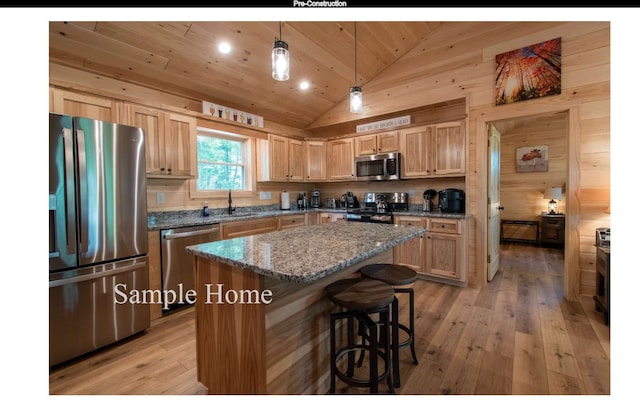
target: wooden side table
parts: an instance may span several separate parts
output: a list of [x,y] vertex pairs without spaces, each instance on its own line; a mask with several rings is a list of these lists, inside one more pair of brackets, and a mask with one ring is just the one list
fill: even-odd
[[541,216],[541,235],[540,239],[542,247],[564,247],[565,225],[565,218],[564,214],[547,214]]
[[598,246],[597,248],[596,261],[596,293],[593,297],[595,302],[595,307],[597,311],[602,311],[605,325],[609,326],[610,304],[610,247]]

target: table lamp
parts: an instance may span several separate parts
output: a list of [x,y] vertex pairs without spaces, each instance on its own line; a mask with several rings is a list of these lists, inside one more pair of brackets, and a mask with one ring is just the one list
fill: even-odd
[[552,215],[558,213],[558,204],[556,200],[562,200],[562,188],[558,187],[553,187],[551,188],[547,188],[544,193],[544,199],[550,199],[548,206],[548,214]]

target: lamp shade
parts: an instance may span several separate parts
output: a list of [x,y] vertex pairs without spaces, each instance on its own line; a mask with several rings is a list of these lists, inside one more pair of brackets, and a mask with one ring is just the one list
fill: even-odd
[[362,89],[358,86],[350,87],[350,113],[361,113],[363,109],[362,93]]
[[553,199],[558,200],[562,199],[562,188],[558,187],[554,187],[550,188],[547,188],[544,193],[544,198],[547,199]]
[[289,57],[288,46],[286,42],[279,40],[275,40],[272,51],[272,75],[273,79],[280,81],[285,81],[289,79]]

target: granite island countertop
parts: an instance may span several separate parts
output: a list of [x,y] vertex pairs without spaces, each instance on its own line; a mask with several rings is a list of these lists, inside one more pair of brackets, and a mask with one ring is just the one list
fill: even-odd
[[197,256],[255,272],[259,274],[290,282],[307,283],[324,277],[391,249],[400,244],[427,232],[426,228],[388,224],[364,223],[333,223],[300,227],[267,233],[189,246],[187,251]]

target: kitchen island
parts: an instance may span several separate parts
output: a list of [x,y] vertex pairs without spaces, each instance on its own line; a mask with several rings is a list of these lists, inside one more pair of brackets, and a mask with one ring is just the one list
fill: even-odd
[[196,335],[198,380],[207,387],[210,394],[325,394],[329,387],[330,370],[329,345],[329,315],[336,307],[325,296],[325,287],[336,280],[355,276],[362,266],[370,263],[393,262],[393,247],[424,233],[426,228],[386,224],[350,223],[334,223],[294,228],[286,230],[208,243],[186,247],[188,251],[196,256]]

